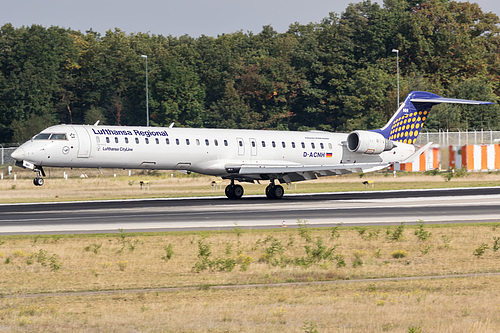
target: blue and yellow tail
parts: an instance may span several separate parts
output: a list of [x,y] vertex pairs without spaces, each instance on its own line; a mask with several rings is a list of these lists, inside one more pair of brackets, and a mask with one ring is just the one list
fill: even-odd
[[409,93],[403,103],[398,110],[384,127],[373,131],[382,134],[385,138],[393,141],[414,144],[427,118],[432,107],[437,104],[443,103],[472,104],[478,105],[483,104],[495,104],[491,102],[467,100],[460,99],[446,98],[428,92],[418,91],[414,91]]

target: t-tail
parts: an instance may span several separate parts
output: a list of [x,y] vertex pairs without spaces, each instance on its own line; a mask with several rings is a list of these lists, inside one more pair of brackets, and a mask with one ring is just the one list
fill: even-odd
[[414,91],[409,93],[404,101],[397,111],[384,127],[373,131],[382,134],[386,139],[397,142],[401,142],[410,144],[414,144],[433,106],[439,104],[446,103],[482,105],[495,104],[491,102],[446,98],[428,92],[418,91]]

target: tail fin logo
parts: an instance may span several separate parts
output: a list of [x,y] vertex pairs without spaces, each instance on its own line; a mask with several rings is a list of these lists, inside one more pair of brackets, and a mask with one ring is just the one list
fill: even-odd
[[394,141],[406,143],[410,144],[414,144],[426,120],[429,111],[425,110],[418,111],[415,109],[411,110],[407,108],[404,108],[401,114],[392,124],[389,135],[389,139]]

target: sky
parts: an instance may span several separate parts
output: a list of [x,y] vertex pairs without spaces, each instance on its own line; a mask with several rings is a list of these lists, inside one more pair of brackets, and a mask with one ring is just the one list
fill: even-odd
[[[332,12],[341,14],[350,2],[358,3],[363,0],[144,0],[140,1],[124,0],[24,0],[20,1],[0,0],[0,26],[10,22],[16,28],[38,24],[46,27],[55,26],[79,30],[83,33],[91,29],[102,34],[108,30],[118,28],[128,34],[140,32],[166,36],[170,35],[175,36],[189,35],[196,38],[202,35],[212,36],[239,31],[259,33],[264,25],[271,25],[277,32],[284,33],[292,23],[307,24],[311,22],[320,22]],[[500,0],[472,0],[469,2],[477,2],[485,12],[493,12],[500,16]],[[372,1],[383,5],[383,0]]]

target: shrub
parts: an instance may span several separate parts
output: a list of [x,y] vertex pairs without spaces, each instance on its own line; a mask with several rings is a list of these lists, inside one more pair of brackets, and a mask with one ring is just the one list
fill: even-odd
[[162,259],[167,262],[171,259],[174,253],[173,249],[172,244],[168,244],[168,245],[164,247],[165,253],[161,258]]
[[445,248],[449,248],[450,246],[451,241],[451,237],[447,235],[442,235],[443,243],[444,241],[444,246]]
[[93,245],[89,245],[84,248],[85,251],[88,252],[92,251],[95,254],[97,254],[102,246],[102,244],[91,244]]
[[482,243],[479,247],[474,250],[473,254],[477,257],[478,257],[482,256],[489,247],[488,246],[486,243]]
[[404,223],[401,223],[401,225],[397,226],[393,229],[388,229],[386,233],[387,233],[388,240],[389,239],[395,241],[399,241],[403,239],[403,237],[405,225]]
[[339,238],[340,237],[339,228],[341,226],[336,226],[332,228],[331,235],[331,239],[334,240]]
[[118,265],[120,271],[124,271],[126,268],[128,264],[128,261],[117,261],[117,265]]
[[339,268],[346,267],[346,263],[343,255],[342,254],[338,254],[333,258],[336,260],[336,264],[337,268]]
[[353,268],[356,268],[362,266],[364,262],[363,261],[361,258],[361,257],[364,253],[360,251],[355,251],[354,254],[355,259],[354,260],[352,264]]
[[224,271],[231,272],[234,268],[236,265],[236,260],[232,258],[215,258],[215,259],[208,262],[209,266],[211,270]]
[[311,231],[308,229],[307,224],[307,220],[303,220],[299,219],[297,221],[298,227],[299,225],[298,232],[299,230],[299,235],[303,238],[308,242],[312,242],[312,240]]
[[240,265],[240,270],[245,272],[253,261],[253,258],[249,256],[245,256],[241,254],[240,254],[237,259],[236,263],[239,265]]
[[414,233],[420,241],[424,241],[428,239],[431,235],[432,234],[428,231],[424,230],[424,223],[421,219],[419,224],[417,228]]
[[57,271],[61,268],[62,264],[59,259],[57,255],[55,254],[54,254],[50,257],[49,262],[49,266],[52,272],[53,271]]
[[496,252],[499,250],[500,246],[500,237],[493,237],[494,241],[493,247],[493,251]]
[[391,256],[396,259],[403,258],[407,256],[407,252],[402,250],[396,250],[391,253]]

